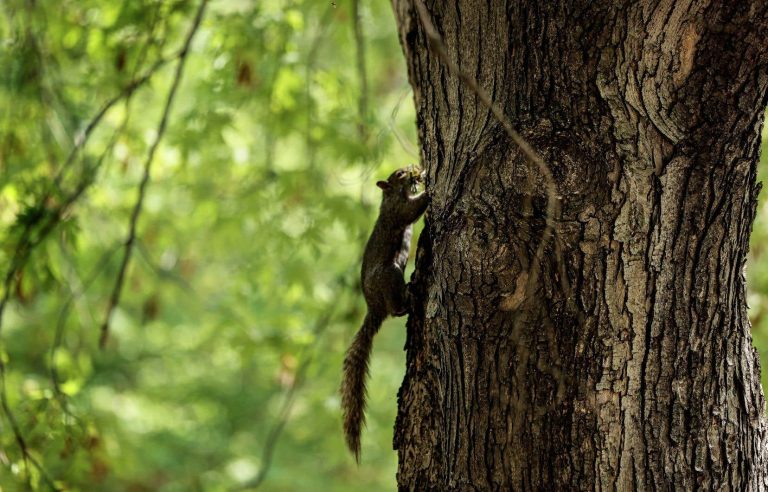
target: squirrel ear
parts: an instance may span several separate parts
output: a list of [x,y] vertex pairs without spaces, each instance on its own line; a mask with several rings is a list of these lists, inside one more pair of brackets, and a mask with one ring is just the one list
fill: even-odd
[[377,186],[383,190],[386,190],[390,188],[391,186],[389,182],[385,181],[378,181],[376,184]]

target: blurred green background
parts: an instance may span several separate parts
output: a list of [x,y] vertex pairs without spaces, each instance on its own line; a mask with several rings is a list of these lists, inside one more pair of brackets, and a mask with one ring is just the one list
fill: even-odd
[[[342,441],[337,389],[343,352],[365,313],[358,279],[361,250],[376,214],[379,196],[373,181],[418,158],[413,105],[389,0],[362,1],[357,14],[352,1],[211,1],[184,61],[185,67],[165,131],[158,126],[174,79],[176,62],[199,4],[190,1],[8,0],[1,6],[0,257],[4,306],[0,336],[0,490],[59,487],[70,490],[145,491],[227,490],[249,484],[269,491],[395,489],[396,456],[391,444],[397,393],[404,371],[404,320],[389,320],[377,338],[371,370],[369,416],[359,468]],[[761,201],[748,271],[755,342],[766,364],[768,344],[768,258],[763,257],[768,236],[768,205]],[[99,350],[100,327],[107,317],[148,155],[160,136],[138,220],[138,228],[117,306],[111,312],[106,349]],[[87,127],[107,102],[162,59],[169,59],[129,96],[118,98],[91,130]],[[760,173],[768,166],[764,151]]]

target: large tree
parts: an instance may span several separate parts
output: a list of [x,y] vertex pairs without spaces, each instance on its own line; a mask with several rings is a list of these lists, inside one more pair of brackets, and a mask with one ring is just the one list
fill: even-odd
[[[768,489],[768,434],[757,353],[752,347],[745,295],[744,267],[758,191],[755,176],[768,84],[768,7],[766,0],[489,1],[392,0],[414,93],[421,146],[431,200],[425,231],[419,241],[413,287],[417,302],[408,324],[407,373],[400,394],[394,443],[400,458],[398,483],[405,490],[587,490],[704,489],[761,491]],[[547,164],[535,166],[501,123],[506,117]],[[505,115],[494,114],[483,100],[484,92]]]

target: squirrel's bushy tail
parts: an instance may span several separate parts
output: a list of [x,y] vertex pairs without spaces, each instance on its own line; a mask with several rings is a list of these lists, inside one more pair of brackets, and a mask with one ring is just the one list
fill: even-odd
[[359,464],[361,427],[365,424],[366,382],[373,338],[378,331],[385,317],[374,314],[369,311],[361,327],[355,336],[346,354],[343,365],[343,373],[340,391],[343,416],[343,425],[345,437],[348,446],[355,456],[356,460]]

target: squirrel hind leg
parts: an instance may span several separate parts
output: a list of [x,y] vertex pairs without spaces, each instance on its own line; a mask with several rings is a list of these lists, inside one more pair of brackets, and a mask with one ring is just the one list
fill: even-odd
[[393,265],[392,267],[387,269],[382,273],[381,280],[386,287],[381,291],[386,293],[385,298],[387,309],[387,313],[392,316],[402,316],[408,314],[408,307],[406,291],[406,286],[402,271]]

